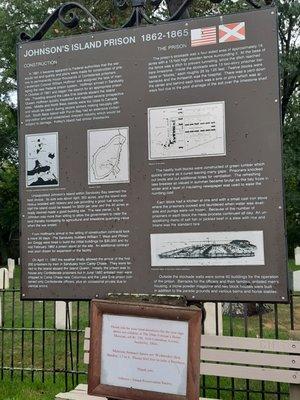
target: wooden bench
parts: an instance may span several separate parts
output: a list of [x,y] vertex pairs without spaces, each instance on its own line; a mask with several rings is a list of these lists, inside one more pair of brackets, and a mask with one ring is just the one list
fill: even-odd
[[[224,377],[274,382],[286,383],[290,384],[290,400],[300,400],[300,341],[251,338],[203,335],[201,338],[201,360],[200,367],[201,375]],[[98,400],[101,398],[87,395],[87,385],[79,385],[76,389],[70,392],[57,395],[56,400]],[[84,361],[87,365],[89,361],[89,345],[90,331],[87,327],[85,334],[84,349]]]
[[[55,400],[107,400],[106,398],[93,396],[87,394],[87,385],[83,384],[80,384],[73,390],[67,393],[61,393],[56,396]],[[208,399],[200,398],[200,400],[214,400],[212,399]]]

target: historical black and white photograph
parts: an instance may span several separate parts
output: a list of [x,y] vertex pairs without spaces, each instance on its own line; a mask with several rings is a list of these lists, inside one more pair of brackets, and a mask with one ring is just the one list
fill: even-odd
[[239,231],[235,232],[204,232],[182,233],[156,234],[151,234],[151,252],[152,266],[223,266],[246,265],[264,265],[264,248],[263,231]]
[[25,135],[26,145],[26,187],[43,186],[59,186],[59,168],[58,145],[58,132],[50,132],[52,133],[32,134]]
[[187,158],[192,157],[221,156],[226,155],[225,111],[225,101],[219,101],[216,102],[180,105],[165,107],[148,108],[148,129],[149,151],[149,159]]

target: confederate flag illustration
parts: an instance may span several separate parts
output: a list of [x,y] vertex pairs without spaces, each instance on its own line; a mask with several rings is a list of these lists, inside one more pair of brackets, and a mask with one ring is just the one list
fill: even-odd
[[191,46],[194,47],[212,44],[216,44],[217,42],[217,38],[216,27],[214,26],[210,26],[212,27],[207,27],[196,29],[191,30]]
[[221,25],[219,25],[219,43],[232,42],[236,41],[245,40],[245,22],[239,22],[237,23],[233,23]]

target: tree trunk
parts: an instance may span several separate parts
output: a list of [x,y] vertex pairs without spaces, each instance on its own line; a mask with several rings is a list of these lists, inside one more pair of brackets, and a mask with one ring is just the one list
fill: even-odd
[[268,304],[248,303],[223,303],[223,314],[226,315],[233,317],[247,317],[255,315],[260,315],[271,312],[272,311],[272,307]]

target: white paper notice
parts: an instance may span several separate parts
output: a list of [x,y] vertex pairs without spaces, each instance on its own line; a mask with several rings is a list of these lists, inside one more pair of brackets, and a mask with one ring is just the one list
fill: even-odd
[[187,377],[188,331],[188,321],[174,321],[140,317],[109,315],[103,315],[102,340],[101,367],[101,384],[179,395],[186,395]]

